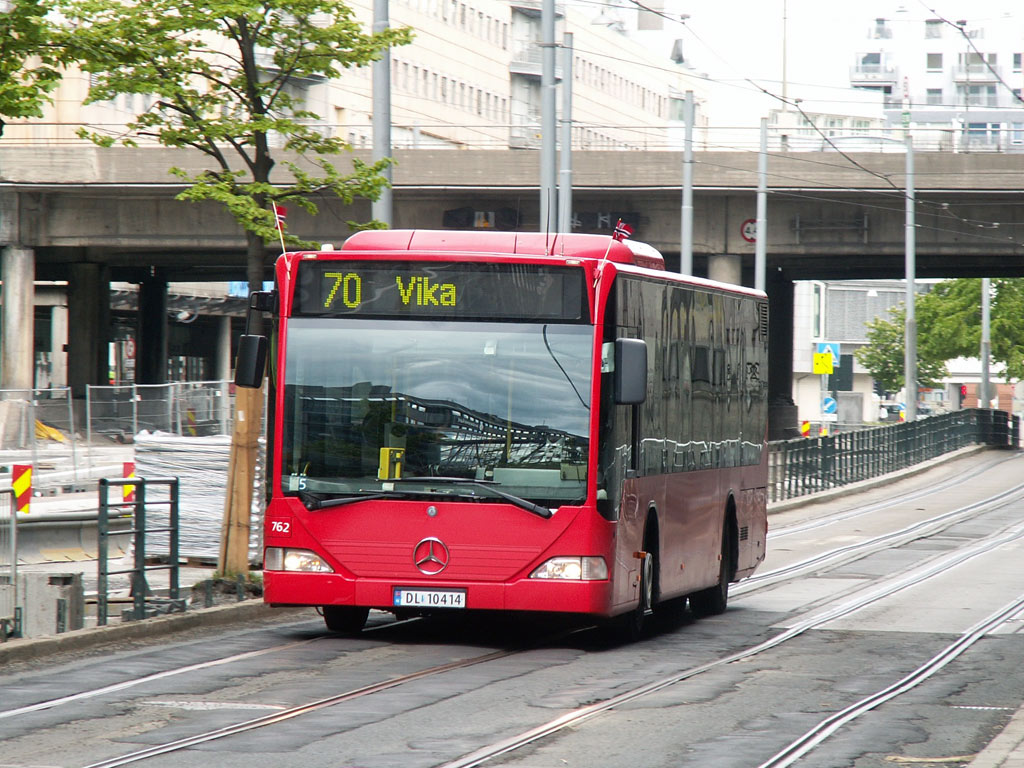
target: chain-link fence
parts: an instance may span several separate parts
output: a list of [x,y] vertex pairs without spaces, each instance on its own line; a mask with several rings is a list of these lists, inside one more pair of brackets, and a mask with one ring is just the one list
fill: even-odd
[[228,381],[204,381],[200,382],[176,382],[154,385],[88,386],[86,400],[86,427],[88,439],[104,437],[120,442],[132,442],[140,432],[162,432],[187,437],[198,437],[230,434],[233,417],[233,388]]
[[69,387],[62,388],[19,390],[0,390],[0,475],[9,474],[13,463],[30,464],[34,467],[33,482],[34,486],[70,484],[81,480],[83,468],[82,447],[75,430],[75,408]]

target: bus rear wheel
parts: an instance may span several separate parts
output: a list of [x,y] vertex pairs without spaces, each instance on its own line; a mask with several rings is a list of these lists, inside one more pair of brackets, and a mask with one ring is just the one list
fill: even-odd
[[714,585],[689,595],[689,602],[691,611],[696,617],[700,618],[724,613],[727,607],[729,586],[732,570],[732,550],[729,525],[725,525],[723,530],[722,545],[718,582]]
[[349,606],[323,606],[322,611],[326,627],[333,632],[345,634],[358,634],[363,628],[367,619],[369,611],[369,607]]

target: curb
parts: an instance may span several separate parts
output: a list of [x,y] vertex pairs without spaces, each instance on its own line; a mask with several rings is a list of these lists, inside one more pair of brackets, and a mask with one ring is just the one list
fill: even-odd
[[1024,714],[1023,707],[1013,717],[1004,729],[968,764],[969,768],[1021,768],[1024,764]]
[[182,613],[100,627],[76,630],[61,634],[34,638],[14,639],[0,644],[0,667],[8,663],[28,661],[56,654],[87,650],[109,643],[152,638],[204,627],[224,626],[236,623],[278,618],[294,612],[297,616],[308,608],[272,608],[260,600],[253,599],[232,604],[192,610]]

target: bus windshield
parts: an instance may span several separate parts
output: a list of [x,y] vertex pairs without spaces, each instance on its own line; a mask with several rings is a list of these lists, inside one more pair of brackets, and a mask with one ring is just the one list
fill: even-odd
[[416,488],[415,478],[424,478],[424,491],[462,494],[455,477],[467,480],[465,494],[483,502],[503,502],[500,493],[477,493],[483,484],[548,508],[585,500],[592,371],[593,328],[582,324],[410,321],[333,318],[292,318],[289,322],[283,411],[282,492],[342,497],[361,492]]

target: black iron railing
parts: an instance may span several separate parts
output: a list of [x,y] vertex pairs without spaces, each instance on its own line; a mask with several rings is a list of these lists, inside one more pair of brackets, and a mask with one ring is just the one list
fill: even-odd
[[1020,419],[1002,411],[979,409],[967,409],[907,422],[812,438],[800,438],[769,443],[769,466],[768,493],[769,501],[779,501],[846,485],[903,469],[970,445],[978,444],[1004,448],[1017,448],[1019,444]]
[[[100,479],[98,487],[98,559],[97,626],[106,625],[108,617],[108,588],[110,575],[129,574],[131,581],[132,609],[123,612],[123,619],[136,620],[164,613],[185,611],[185,601],[179,598],[179,568],[178,549],[179,527],[179,478],[150,478],[140,477],[130,479]],[[132,534],[132,568],[111,570],[108,557],[111,516],[130,514],[133,521],[131,530],[120,532]],[[148,562],[146,554],[149,537],[155,535],[166,538],[170,555],[166,564]],[[152,596],[146,574],[158,570],[169,570],[169,598],[159,599]],[[130,492],[122,493],[122,501],[110,501],[109,487],[119,487]],[[158,499],[147,495],[147,488],[165,488],[165,497]]]

